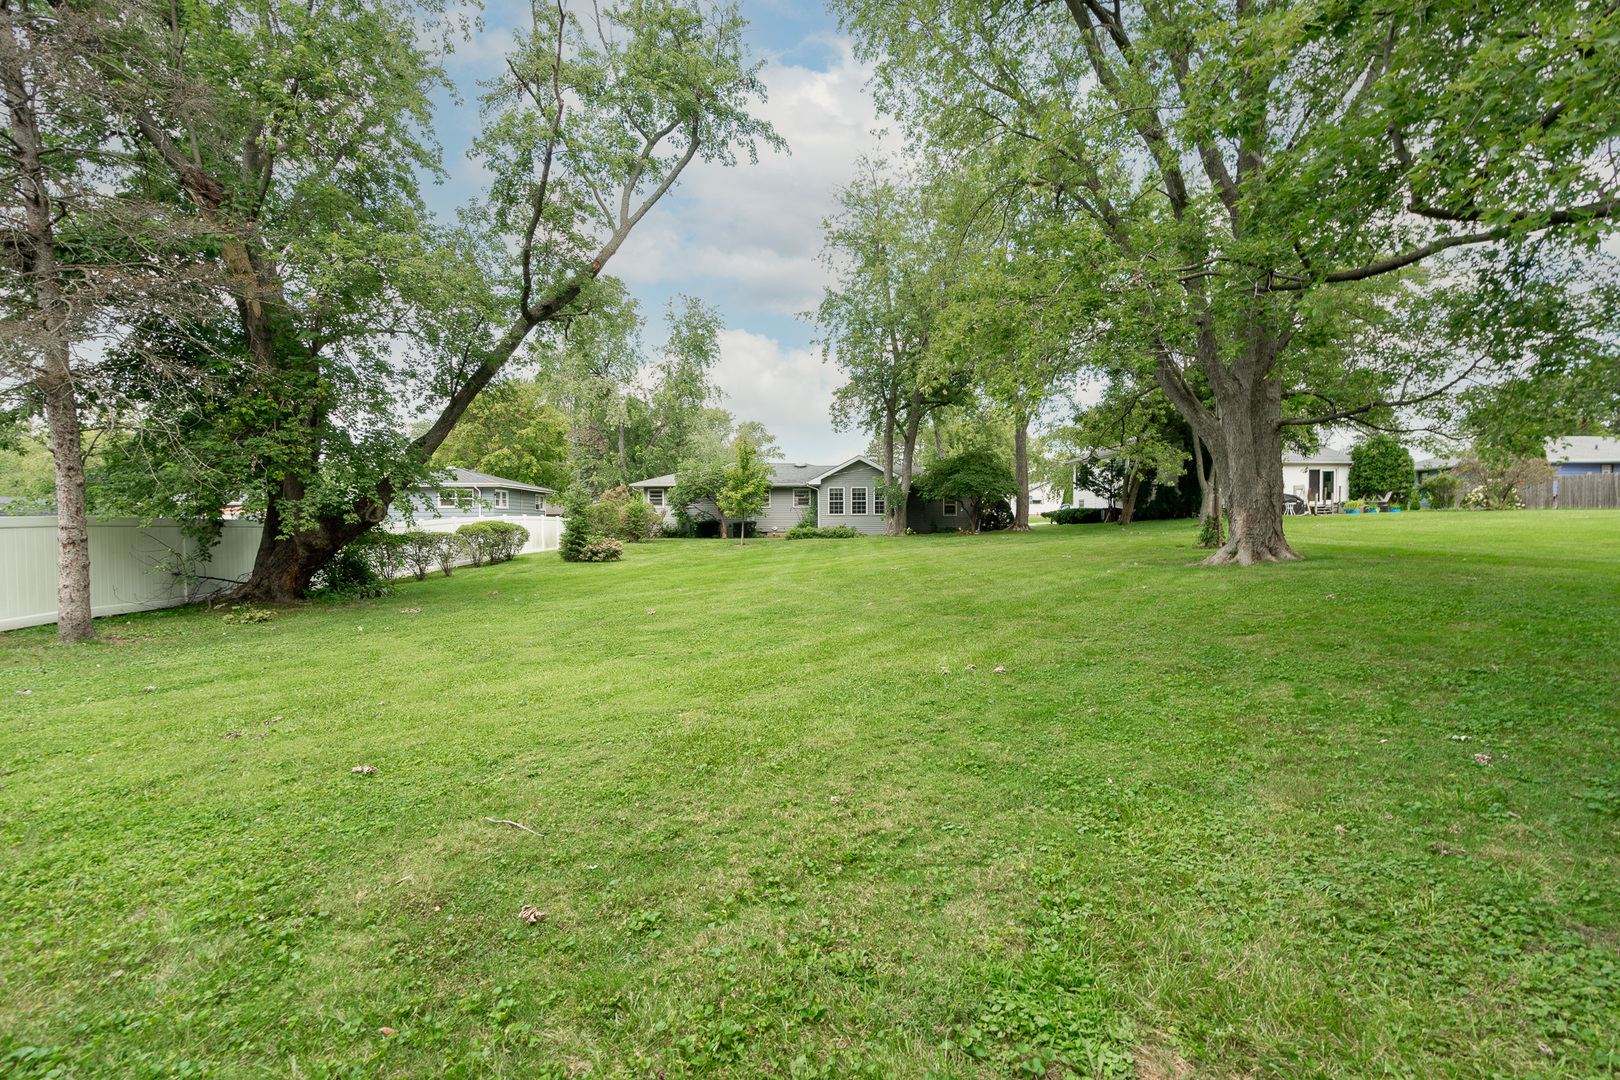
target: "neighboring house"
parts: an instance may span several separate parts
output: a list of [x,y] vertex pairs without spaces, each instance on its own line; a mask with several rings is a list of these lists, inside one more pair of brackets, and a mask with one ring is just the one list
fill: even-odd
[[[868,534],[884,533],[886,508],[881,487],[882,465],[864,456],[856,456],[836,466],[805,463],[769,462],[772,476],[768,505],[749,518],[759,532],[783,532],[797,524],[807,508],[815,507],[820,527],[847,526]],[[914,497],[907,506],[907,525],[919,533],[967,527],[967,513],[953,501],[925,502]],[[667,520],[675,514],[669,499],[677,477],[666,475],[632,483]],[[718,518],[718,509],[712,501],[704,500],[687,507],[697,515],[712,519]]]
[[1282,460],[1283,493],[1294,495],[1312,504],[1344,502],[1348,497],[1348,484],[1351,462],[1350,451],[1327,448],[1319,452],[1307,455],[1284,453]]
[[1447,471],[1457,464],[1459,459],[1454,457],[1431,457],[1415,461],[1415,468],[1416,482],[1420,485],[1426,480],[1442,472]]
[[[461,468],[450,468],[451,478],[437,483],[419,485],[400,501],[408,500],[416,516],[476,519],[547,514],[547,496],[556,493],[553,489],[511,480]],[[404,515],[397,504],[390,514],[396,519]]]
[[1546,456],[1549,463],[1555,466],[1559,476],[1620,473],[1620,439],[1594,436],[1570,436],[1548,441]]

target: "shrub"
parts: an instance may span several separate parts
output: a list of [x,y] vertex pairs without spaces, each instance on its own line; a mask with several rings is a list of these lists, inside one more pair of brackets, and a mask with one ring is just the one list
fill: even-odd
[[436,559],[445,577],[451,576],[454,565],[462,558],[466,550],[466,544],[463,538],[453,533],[433,533]]
[[562,560],[572,562],[582,561],[581,554],[585,546],[591,539],[587,505],[584,492],[576,485],[566,494],[564,527],[559,543],[559,554]]
[[597,537],[589,540],[581,547],[577,561],[586,562],[600,562],[617,561],[623,555],[623,543],[617,539],[601,537]]
[[526,545],[530,537],[528,530],[511,522],[495,520],[482,523],[490,530],[491,562],[509,561]]
[[492,523],[480,521],[463,525],[456,530],[456,534],[462,538],[468,556],[475,568],[481,566],[487,561],[497,561],[496,552],[499,544],[497,531],[492,527]]
[[1006,498],[986,503],[981,513],[980,522],[980,531],[995,531],[1009,529],[1014,521],[1014,513]]
[[373,598],[389,595],[395,590],[373,563],[373,556],[379,545],[373,543],[362,543],[363,536],[347,544],[315,575],[306,594],[312,598],[346,601]]
[[1419,487],[1419,493],[1421,497],[1428,500],[1432,509],[1448,509],[1454,507],[1462,481],[1450,471],[1437,473],[1425,479]]
[[835,539],[853,538],[864,535],[850,526],[829,527],[825,528],[800,525],[789,529],[785,534],[786,539],[790,540],[801,539]]
[[661,520],[657,511],[643,499],[637,498],[625,504],[620,511],[617,531],[614,535],[627,542],[641,542],[652,537]]
[[274,618],[276,613],[271,609],[252,607],[239,607],[224,615],[222,621],[227,624],[248,624],[266,622]]
[[1043,512],[1041,515],[1053,523],[1062,525],[1071,524],[1098,523],[1102,521],[1102,511],[1097,509],[1088,509],[1080,507],[1073,507]]
[[814,528],[818,526],[818,515],[817,508],[813,502],[803,510],[797,527]]
[[424,581],[438,558],[440,544],[439,535],[422,530],[413,530],[400,534],[402,542],[401,554],[404,565],[411,570],[417,581]]

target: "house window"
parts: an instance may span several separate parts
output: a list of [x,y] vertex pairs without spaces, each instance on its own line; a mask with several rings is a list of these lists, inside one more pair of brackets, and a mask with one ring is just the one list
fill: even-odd
[[809,507],[811,505],[810,492],[808,488],[796,488],[793,493],[793,506],[800,509]]
[[855,515],[866,515],[868,508],[868,489],[862,487],[850,488],[850,514]]
[[826,498],[826,511],[828,515],[841,515],[845,514],[844,503],[845,489],[837,487],[827,489]]
[[492,494],[492,505],[496,508],[508,508],[509,504],[509,496],[507,491],[503,490],[495,490]]
[[881,490],[874,491],[873,502],[873,513],[880,516],[885,514],[886,510],[886,505],[885,496]]
[[454,491],[441,491],[438,496],[438,506],[441,508],[456,508],[459,504],[459,493]]
[[664,507],[664,489],[658,488],[649,488],[646,493],[649,505],[660,508]]
[[765,498],[761,509],[767,509],[771,508],[773,503],[774,489],[768,488],[765,494]]
[[945,500],[943,504],[943,515],[947,517],[953,517],[958,515],[958,503],[954,500]]

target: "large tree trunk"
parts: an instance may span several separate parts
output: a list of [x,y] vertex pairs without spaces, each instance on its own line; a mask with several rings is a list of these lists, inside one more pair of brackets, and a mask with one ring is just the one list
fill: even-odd
[[1246,387],[1236,375],[1229,375],[1216,386],[1226,463],[1220,475],[1225,484],[1231,528],[1229,540],[1204,561],[1206,565],[1241,564],[1295,560],[1302,558],[1287,542],[1283,530],[1281,415],[1281,385],[1275,378],[1258,378]]
[[1020,413],[1016,420],[1014,435],[1016,497],[1014,519],[1011,531],[1030,531],[1029,510],[1030,505],[1029,492],[1028,457],[1027,437],[1028,433],[1028,415]]
[[903,493],[897,501],[893,496],[895,489],[895,439],[896,417],[892,408],[886,413],[884,436],[884,480],[887,503],[885,517],[885,534],[892,536],[904,535],[906,517],[905,512],[906,497]]
[[46,410],[51,451],[55,462],[55,485],[58,545],[58,640],[65,643],[94,638],[88,541],[88,523],[81,430],[73,384],[67,370],[61,370],[46,389]]
[[303,485],[296,477],[288,477],[269,500],[260,544],[249,579],[231,594],[234,599],[286,604],[304,597],[314,576],[347,544],[357,538],[387,516],[387,503],[365,500],[357,507],[359,520],[351,520],[342,515],[299,516],[287,506],[303,496]]
[[13,171],[14,191],[23,204],[22,227],[13,231],[7,246],[29,283],[33,308],[37,314],[37,340],[24,339],[24,350],[40,355],[30,382],[44,395],[51,450],[54,458],[58,543],[58,640],[67,643],[94,638],[81,430],[71,368],[70,301],[64,289],[64,271],[57,258],[55,227],[57,213],[48,179],[35,105],[37,86],[30,85],[18,35],[7,26],[0,41],[0,81],[6,101],[9,132],[9,162]]

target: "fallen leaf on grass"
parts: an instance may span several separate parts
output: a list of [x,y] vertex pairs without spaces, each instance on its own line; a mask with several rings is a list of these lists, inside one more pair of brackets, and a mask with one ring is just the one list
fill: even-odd
[[993,669],[993,673],[1006,673],[1007,669],[1003,666],[998,666]]
[[518,913],[518,918],[529,925],[535,925],[546,918],[547,913],[531,905],[524,905]]
[[410,614],[419,613],[423,610],[419,608],[411,608],[407,609],[400,609],[400,613],[405,614]]
[[370,775],[375,773],[379,770],[375,766],[369,765],[358,765],[351,768],[351,772],[357,774]]
[[229,732],[223,735],[222,738],[227,739],[236,739],[242,737],[242,732]]
[[1491,755],[1482,753],[1478,753],[1473,756],[1475,762],[1482,766],[1490,766],[1493,760]]
[[392,1036],[396,1034],[396,1029],[384,1026],[378,1029],[378,1033],[386,1037]]
[[1551,1057],[1556,1055],[1554,1049],[1543,1041],[1538,1040],[1537,1045],[1540,1052],[1545,1056]]
[[147,686],[143,688],[143,692],[149,692],[156,691],[158,687],[152,686]]
[[656,613],[656,609],[652,608],[646,609],[646,613],[650,615]]
[[20,690],[15,692],[16,694],[23,695],[29,695],[33,692],[30,690]]
[[976,670],[976,665],[972,664],[967,664],[965,670]]
[[1345,835],[1347,831],[1344,825],[1340,824],[1334,824],[1334,831],[1339,835]]

